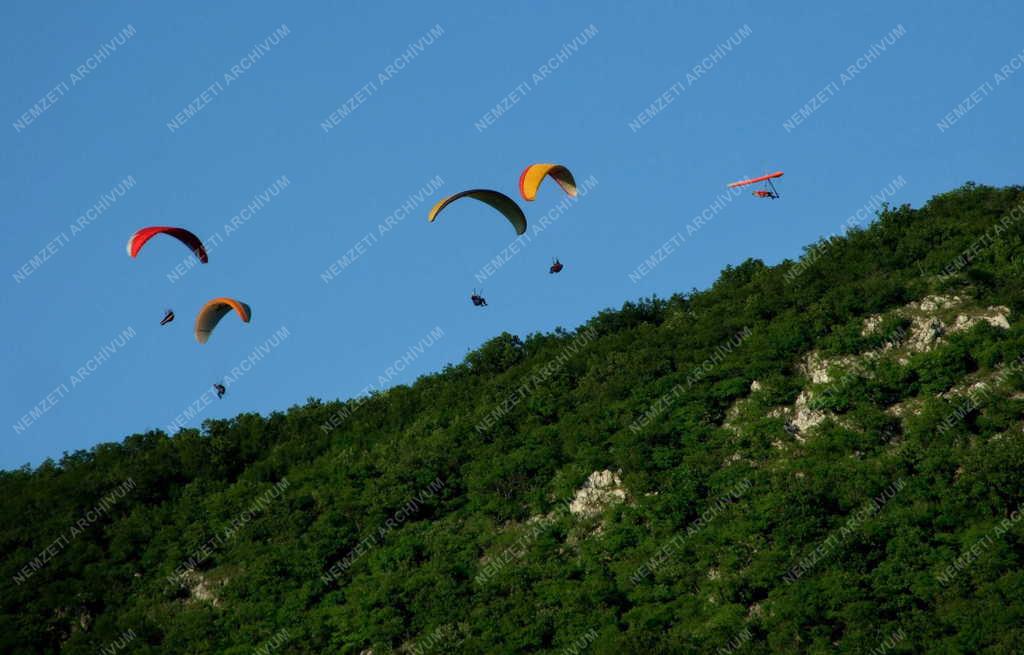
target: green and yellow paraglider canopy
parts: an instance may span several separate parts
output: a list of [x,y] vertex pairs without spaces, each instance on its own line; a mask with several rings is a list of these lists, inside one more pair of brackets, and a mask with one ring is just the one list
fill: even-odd
[[522,210],[513,199],[497,191],[484,189],[473,189],[451,195],[441,200],[431,209],[428,215],[428,222],[434,222],[437,217],[448,205],[464,197],[474,198],[489,205],[503,214],[512,225],[519,236],[526,231],[527,223],[525,215]]

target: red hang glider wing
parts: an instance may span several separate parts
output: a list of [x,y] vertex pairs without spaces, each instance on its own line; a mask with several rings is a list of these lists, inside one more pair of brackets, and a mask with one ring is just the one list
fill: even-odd
[[732,188],[739,187],[766,181],[783,176],[784,174],[781,170],[773,173],[753,178],[738,181],[728,184],[728,188]]

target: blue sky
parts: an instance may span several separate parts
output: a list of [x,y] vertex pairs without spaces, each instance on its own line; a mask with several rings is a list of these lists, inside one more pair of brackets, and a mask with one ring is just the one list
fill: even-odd
[[[4,421],[0,467],[11,468],[169,424],[196,400],[205,405],[190,428],[207,418],[284,409],[309,397],[348,398],[379,382],[404,383],[442,367],[503,330],[519,334],[576,326],[598,311],[640,297],[706,287],[723,267],[754,256],[775,264],[826,234],[902,176],[890,202],[919,204],[968,180],[997,185],[1019,183],[1019,112],[1024,96],[1024,8],[1017,3],[956,3],[944,8],[882,2],[783,8],[762,3],[588,2],[554,3],[325,3],[106,3],[102,8],[42,2],[5,4],[0,159],[6,234],[0,245],[5,275],[0,287],[6,362],[0,401]],[[515,194],[519,172],[527,163],[562,162],[593,187],[561,212],[562,193],[549,182],[525,209],[534,225],[546,214],[555,218],[482,284],[490,306],[478,311],[467,299],[480,270],[513,241],[510,227],[483,205],[469,200],[452,206],[431,226],[425,215],[438,196],[478,186]],[[184,226],[204,238],[221,235],[208,263],[172,281],[168,277],[188,252],[172,239],[153,240],[134,261],[123,250],[134,229],[159,224]],[[686,231],[732,180],[782,168],[781,201],[734,197],[695,230]],[[253,306],[251,324],[227,318],[204,347],[190,333],[202,302],[226,294]],[[201,395],[283,327],[288,332],[232,383],[226,398],[206,404]],[[288,184],[226,234],[231,220],[283,176]],[[639,277],[637,267],[680,231],[687,239]],[[123,194],[72,232],[70,225],[121,183]],[[325,283],[323,273],[365,238],[359,257]],[[405,202],[417,205],[383,233],[377,228]],[[567,266],[559,277],[546,272],[556,254]],[[415,361],[386,372],[419,343]],[[166,306],[178,314],[170,326],[157,325]],[[321,126],[343,105],[350,110],[327,129]],[[936,125],[959,105],[960,118],[942,128]],[[409,200],[436,179],[441,188]],[[198,111],[172,129],[189,104]]]

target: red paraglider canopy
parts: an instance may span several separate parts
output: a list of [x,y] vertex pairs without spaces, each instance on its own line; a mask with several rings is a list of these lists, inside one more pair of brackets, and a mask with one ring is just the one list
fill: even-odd
[[163,226],[152,226],[140,229],[132,235],[127,244],[127,252],[132,258],[136,257],[141,248],[152,238],[159,234],[166,234],[177,239],[190,248],[203,264],[208,262],[207,254],[201,240],[193,233],[183,228]]

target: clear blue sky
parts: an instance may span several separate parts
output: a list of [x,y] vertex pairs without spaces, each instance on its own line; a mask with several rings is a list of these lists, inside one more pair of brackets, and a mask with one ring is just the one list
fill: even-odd
[[[436,326],[445,334],[390,382],[403,384],[452,362],[504,329],[518,334],[574,327],[598,311],[640,297],[706,287],[723,267],[754,256],[775,264],[836,227],[899,175],[907,182],[891,200],[916,205],[969,179],[995,185],[1019,183],[1020,122],[1024,9],[1019,3],[820,3],[788,8],[763,3],[587,2],[560,3],[317,3],[5,4],[0,139],[0,196],[4,206],[2,340],[7,351],[0,400],[3,427],[1,467],[10,468],[165,425],[283,325],[290,335],[193,420],[283,409],[313,396],[329,399],[355,396]],[[454,205],[432,226],[424,216],[438,194],[489,186],[513,195],[523,165],[542,161],[562,162],[598,185],[483,284],[490,306],[479,311],[467,301],[477,273],[514,236],[508,225],[473,200]],[[291,183],[210,252],[210,262],[171,284],[166,276],[187,252],[170,238],[151,242],[136,261],[124,254],[127,236],[143,225],[182,225],[208,238],[282,175]],[[739,196],[638,283],[628,274],[712,202],[729,180],[784,169],[780,202]],[[444,185],[327,284],[320,274],[436,175]],[[219,294],[240,298],[254,308],[250,325],[227,318],[205,347],[193,341],[191,323],[202,302]],[[130,174],[135,185],[73,236],[69,225]],[[136,334],[77,384],[71,376],[119,333],[131,327]],[[750,33],[694,81],[686,74],[746,25]],[[844,83],[840,76],[900,24],[906,32]],[[283,24],[288,34],[235,77],[230,70]],[[534,221],[564,198],[550,182],[525,210]],[[222,87],[179,129],[166,126],[215,81]],[[386,68],[438,24],[444,32],[391,75]],[[529,88],[482,132],[473,125],[525,81]],[[326,132],[320,124],[370,82],[351,113]],[[976,105],[943,132],[936,124],[974,91]],[[665,91],[673,100],[636,131],[628,126]],[[793,130],[783,125],[820,91],[827,100]],[[532,75],[576,37],[576,51],[537,81]],[[89,58],[129,26],[132,33],[100,62]],[[49,244],[53,252],[19,282],[16,273]],[[549,276],[546,268],[555,254],[567,265],[561,276]],[[46,409],[21,432],[13,426],[41,405]],[[167,327],[157,325],[165,306],[179,317]],[[1013,60],[1012,75],[996,84],[993,76]],[[580,33],[592,25],[597,31],[580,46]]]

